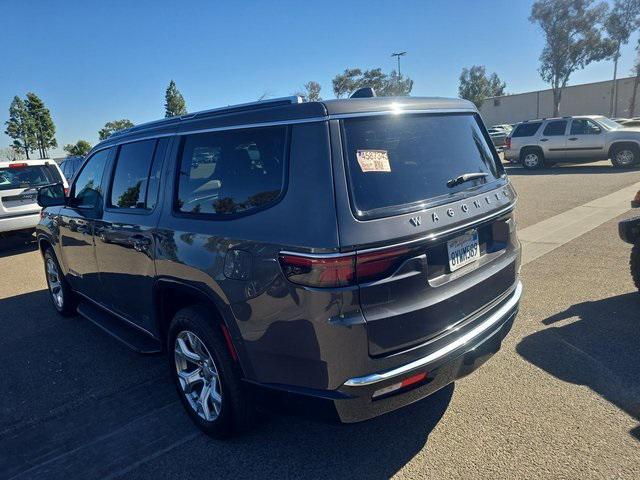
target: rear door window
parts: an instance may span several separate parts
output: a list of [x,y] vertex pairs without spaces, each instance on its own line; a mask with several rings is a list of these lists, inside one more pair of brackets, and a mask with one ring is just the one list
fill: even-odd
[[567,121],[563,120],[561,121],[552,121],[547,124],[543,132],[543,136],[562,136],[565,134],[567,123]]
[[179,212],[193,214],[228,215],[243,213],[272,204],[280,197],[284,189],[287,126],[256,128],[186,135],[183,141],[175,209]]
[[542,122],[533,122],[531,123],[527,123],[519,124],[514,130],[511,136],[514,137],[527,137],[535,135],[539,128]]
[[[158,139],[123,144],[119,149],[112,181],[109,205],[111,208],[134,209],[150,209],[154,207],[157,194],[159,172],[158,165],[160,161],[155,162]],[[152,168],[156,162],[156,169]]]
[[[481,186],[498,178],[503,172],[481,129],[478,117],[472,114],[459,114],[389,115],[347,119],[343,121],[343,137],[352,203],[357,217],[364,218],[374,218],[393,215],[420,208],[438,198],[446,198],[463,191]],[[487,173],[486,177],[477,179],[449,188],[446,182],[465,173]]]

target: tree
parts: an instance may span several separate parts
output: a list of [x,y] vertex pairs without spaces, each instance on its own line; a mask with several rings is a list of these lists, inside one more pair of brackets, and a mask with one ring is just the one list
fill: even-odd
[[105,125],[99,132],[99,138],[101,141],[107,139],[109,136],[118,131],[133,127],[134,125],[130,120],[126,119],[121,119],[108,122]]
[[166,90],[165,97],[165,118],[176,116],[180,116],[186,114],[187,112],[184,98],[177,88],[175,82],[171,80]]
[[470,101],[472,101],[479,109],[486,98],[504,95],[506,86],[505,82],[501,81],[496,73],[487,76],[485,66],[475,65],[470,68],[463,68],[459,78],[459,84],[458,91],[459,97]]
[[36,146],[39,152],[40,158],[48,158],[48,149],[58,147],[55,137],[56,129],[49,110],[41,99],[34,92],[29,92],[26,96],[25,104],[28,112],[33,122],[36,140]]
[[321,85],[317,82],[313,81],[309,81],[303,85],[304,91],[300,91],[293,94],[301,97],[304,102],[322,101],[322,98],[320,97]]
[[15,96],[9,108],[9,120],[5,122],[7,127],[5,132],[9,137],[13,139],[12,148],[16,151],[23,152],[26,158],[30,159],[30,153],[35,150],[36,140],[35,128],[33,120],[29,114],[25,103],[20,97]]
[[606,31],[608,35],[608,39],[611,43],[612,57],[614,64],[613,79],[611,87],[610,104],[610,108],[609,115],[613,117],[617,116],[617,70],[621,47],[627,43],[632,32],[637,29],[639,25],[640,7],[640,0],[616,0],[613,8],[611,12],[606,18],[604,25]]
[[387,75],[379,68],[363,71],[358,68],[353,69],[345,69],[343,73],[335,76],[333,80],[333,91],[337,98],[341,98],[344,95],[348,95],[358,89],[365,87],[372,87],[378,96],[400,96],[409,95],[413,86],[413,80],[398,74],[395,70]]
[[608,8],[604,3],[593,6],[593,0],[538,0],[533,4],[529,21],[537,23],[543,31],[546,43],[540,56],[540,62],[539,73],[542,79],[550,84],[553,92],[554,108],[554,117],[559,115],[562,90],[567,84],[571,74],[575,71],[583,68],[592,62],[602,60],[611,55],[611,43],[602,39],[600,29]]
[[79,140],[74,144],[68,144],[63,147],[64,151],[65,151],[71,156],[84,156],[90,151],[92,147],[90,143],[84,140]]

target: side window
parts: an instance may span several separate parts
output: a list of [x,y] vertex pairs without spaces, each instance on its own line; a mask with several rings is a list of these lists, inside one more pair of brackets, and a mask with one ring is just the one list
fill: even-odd
[[546,126],[543,132],[543,136],[560,136],[565,134],[566,127],[568,121],[562,120],[560,121],[550,121]]
[[285,168],[287,126],[278,127],[258,128],[188,135],[184,138],[179,172],[177,197],[175,201],[175,209],[180,212],[187,213],[225,215],[241,213],[267,205],[275,201],[282,193]]
[[146,201],[150,174],[157,140],[147,140],[122,145],[119,149],[111,187],[109,207],[130,209],[132,208],[143,209],[147,208]]
[[574,119],[571,126],[570,133],[572,135],[578,135],[597,134],[601,133],[600,127],[592,121],[587,119]]
[[109,153],[111,149],[105,149],[96,153],[85,163],[84,167],[77,177],[74,186],[73,205],[79,208],[95,208],[102,200],[103,189],[102,188],[102,178]]
[[532,123],[524,123],[517,126],[513,132],[512,137],[526,137],[535,135],[539,128],[541,124],[540,122],[536,122]]

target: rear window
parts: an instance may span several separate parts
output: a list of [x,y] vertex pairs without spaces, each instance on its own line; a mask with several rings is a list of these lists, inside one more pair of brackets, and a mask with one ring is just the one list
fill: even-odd
[[511,136],[514,137],[526,137],[535,135],[539,128],[542,122],[535,122],[533,123],[527,123],[519,124],[514,130]]
[[[388,115],[348,119],[343,121],[344,145],[350,183],[350,192],[356,216],[363,218],[374,218],[392,215],[409,211],[441,197],[446,198],[462,191],[480,186],[499,177],[502,173],[480,127],[478,117],[472,114],[440,114],[436,115]],[[486,177],[477,179],[449,188],[447,181],[463,174],[475,172],[487,173]]]
[[32,165],[30,166],[21,166],[4,168],[0,168],[0,190],[8,190],[22,188],[27,188],[36,187],[53,183],[63,182],[57,170],[53,165]]

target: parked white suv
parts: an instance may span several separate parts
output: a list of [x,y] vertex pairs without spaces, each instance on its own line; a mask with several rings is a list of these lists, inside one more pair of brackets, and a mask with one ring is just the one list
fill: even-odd
[[44,185],[55,183],[62,183],[67,190],[68,185],[64,176],[55,161],[47,159],[41,160],[24,160],[13,162],[0,162],[0,235],[26,230],[33,230],[39,221],[40,208],[37,203],[37,188]]
[[526,168],[534,169],[552,165],[559,162],[590,162],[611,159],[613,166],[622,168],[637,165],[640,161],[640,129],[632,128],[624,128],[619,124],[604,116],[575,116],[526,121],[518,125],[507,139],[504,151],[505,160],[518,161]]

